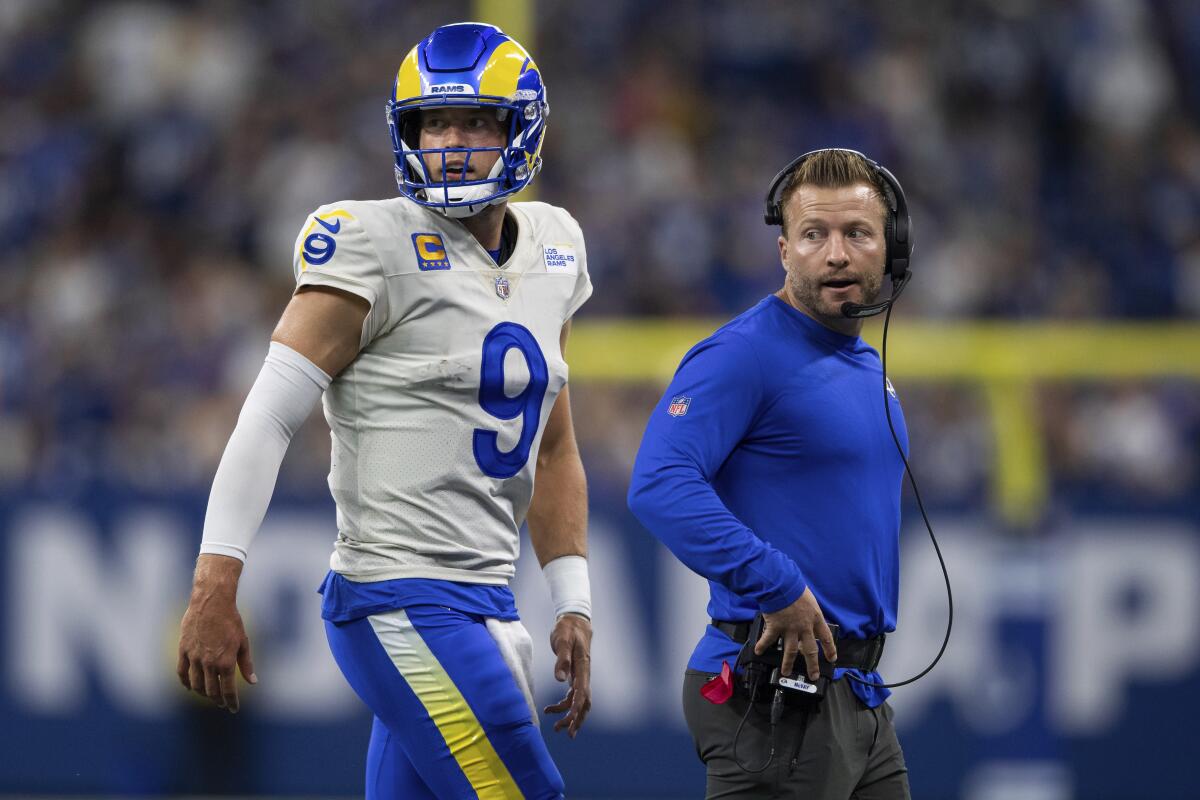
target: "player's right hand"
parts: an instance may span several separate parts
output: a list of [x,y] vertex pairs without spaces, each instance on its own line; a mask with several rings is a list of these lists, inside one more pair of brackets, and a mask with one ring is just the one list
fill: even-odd
[[[235,559],[202,555],[198,564],[191,600],[182,620],[177,674],[184,687],[209,698],[218,706],[235,713],[239,710],[235,665],[250,684],[257,683],[251,657],[249,640],[235,602],[237,579],[242,564]],[[237,569],[223,562],[233,562]]]
[[835,662],[837,657],[833,635],[811,590],[806,588],[803,594],[792,604],[775,612],[764,612],[764,626],[762,635],[755,645],[755,653],[760,655],[782,637],[784,646],[781,674],[787,676],[793,675],[797,653],[803,654],[809,681],[816,682],[820,676],[817,643],[819,639],[828,661]]

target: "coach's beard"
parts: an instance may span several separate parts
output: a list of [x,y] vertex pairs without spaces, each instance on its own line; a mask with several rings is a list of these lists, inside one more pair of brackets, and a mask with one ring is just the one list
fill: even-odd
[[[806,277],[798,280],[789,276],[788,289],[797,305],[822,321],[837,323],[829,327],[840,328],[845,319],[842,310],[843,303],[873,304],[881,293],[883,278],[882,274],[876,274],[870,277],[860,276],[845,278],[840,276]],[[839,281],[851,281],[845,287],[839,286]]]

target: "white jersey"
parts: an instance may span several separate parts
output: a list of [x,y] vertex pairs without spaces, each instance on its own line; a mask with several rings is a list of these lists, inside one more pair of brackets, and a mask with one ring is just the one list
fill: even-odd
[[309,217],[296,243],[294,266],[298,286],[330,286],[358,295],[370,304],[358,357],[329,385],[323,405],[333,438],[329,485],[337,507],[338,534],[330,568],[356,582],[418,577],[503,585],[513,576],[520,531],[532,496],[536,456],[550,411],[568,376],[560,345],[560,330],[591,293],[582,234],[577,222],[564,210],[542,203],[509,203],[519,231],[511,254],[501,269],[462,224],[402,198],[378,201],[344,202],[323,206]]

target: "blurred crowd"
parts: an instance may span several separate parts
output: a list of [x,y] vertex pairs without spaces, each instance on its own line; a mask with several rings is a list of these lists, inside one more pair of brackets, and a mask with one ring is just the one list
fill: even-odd
[[[537,39],[528,43],[548,83],[552,110],[538,197],[568,207],[584,226],[596,292],[581,316],[731,316],[781,285],[774,235],[761,221],[763,190],[774,172],[800,151],[831,145],[860,148],[890,167],[905,185],[916,226],[915,280],[900,319],[1115,320],[1194,319],[1200,312],[1200,19],[1200,4],[1179,1],[1072,0],[735,2],[542,0],[536,4]],[[107,485],[147,491],[205,488],[292,284],[291,251],[304,216],[321,203],[395,195],[383,109],[396,68],[409,47],[436,25],[472,17],[470,3],[318,2],[5,0],[0,15],[0,486],[63,493]],[[1063,486],[1114,486],[1135,496],[1194,497],[1200,436],[1195,387],[1157,383],[1050,388],[1037,395],[1049,461]],[[986,494],[995,436],[983,401],[970,387],[914,387],[905,401],[934,495],[967,504]],[[585,457],[623,478],[644,417],[659,387],[592,387],[575,398]],[[292,449],[280,484],[310,490],[327,471],[328,435],[315,420]]]

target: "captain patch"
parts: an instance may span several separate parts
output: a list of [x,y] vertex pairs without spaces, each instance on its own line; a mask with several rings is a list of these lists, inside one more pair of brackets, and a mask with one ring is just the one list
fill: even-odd
[[450,269],[450,261],[442,238],[439,234],[431,233],[413,233],[412,240],[417,260],[418,268],[422,271]]
[[546,268],[548,273],[555,273],[578,274],[578,263],[575,248],[569,245],[555,244],[557,245],[546,245],[543,249]]

